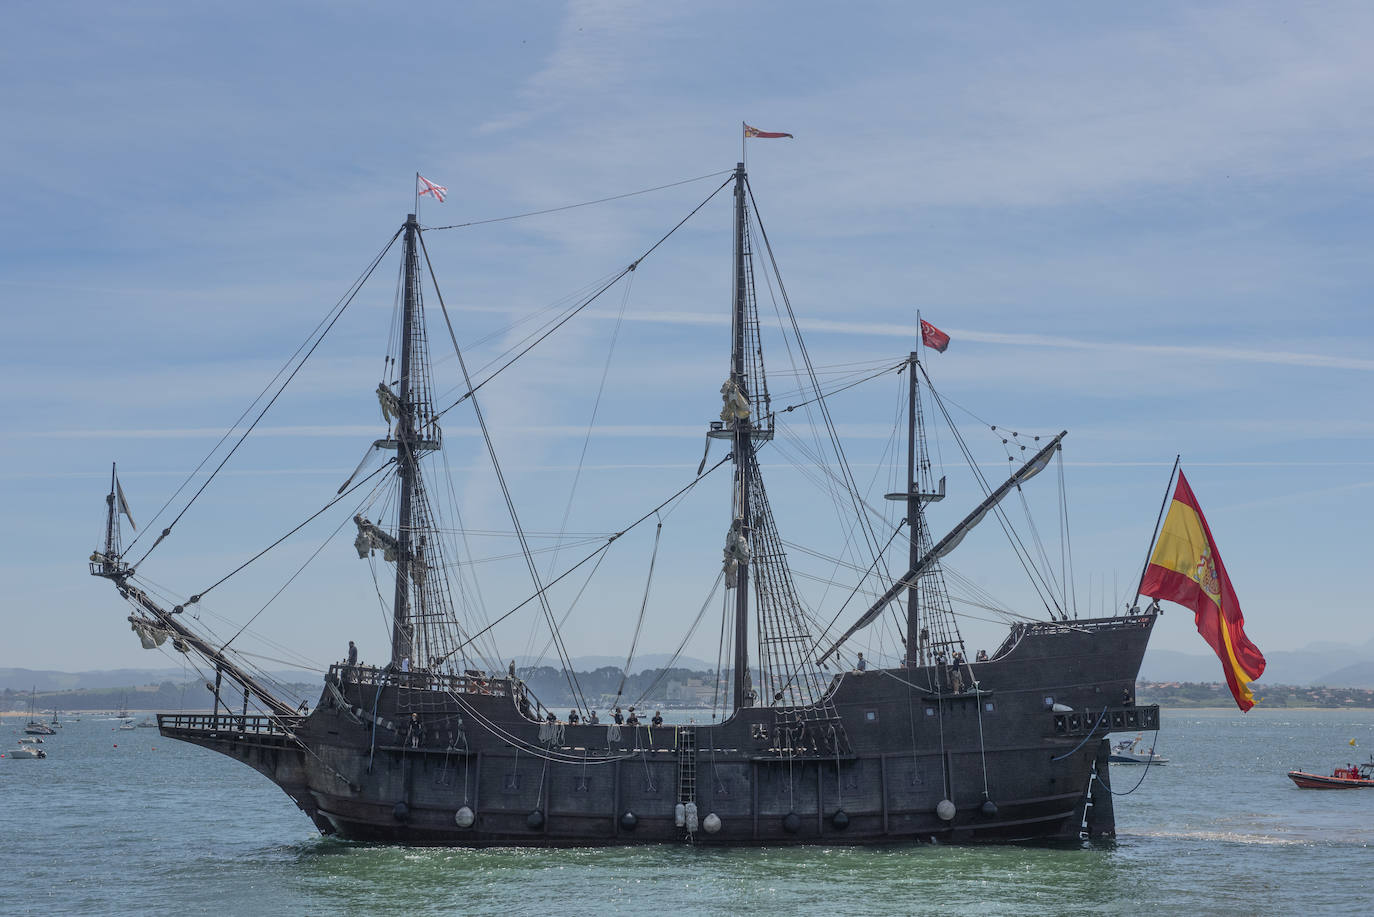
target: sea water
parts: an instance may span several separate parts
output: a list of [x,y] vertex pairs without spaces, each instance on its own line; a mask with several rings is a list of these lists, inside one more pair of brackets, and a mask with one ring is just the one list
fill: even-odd
[[[1369,914],[1374,896],[1374,790],[1298,791],[1284,775],[1294,766],[1325,773],[1334,765],[1365,759],[1374,747],[1374,710],[1265,710],[1249,712],[1166,709],[1155,750],[1169,758],[1167,767],[1112,766],[1118,839],[1077,845],[962,847],[908,843],[875,848],[820,847],[713,850],[680,845],[596,850],[453,849],[374,847],[321,838],[289,799],[255,771],[212,752],[163,738],[153,729],[117,730],[117,721],[87,715],[45,740],[46,760],[0,760],[0,914],[365,914],[393,911],[417,914],[604,915],[609,913],[736,914],[1168,914]],[[0,751],[16,746],[22,721],[0,725]]]

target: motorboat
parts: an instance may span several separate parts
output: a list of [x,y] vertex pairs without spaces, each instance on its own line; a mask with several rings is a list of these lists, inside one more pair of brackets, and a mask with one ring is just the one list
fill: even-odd
[[1140,764],[1163,765],[1169,763],[1167,758],[1154,752],[1153,745],[1148,749],[1138,750],[1138,746],[1144,737],[1142,732],[1133,738],[1119,741],[1113,746],[1109,758],[1109,762],[1117,764]]
[[1344,767],[1336,767],[1329,776],[1296,769],[1289,771],[1287,775],[1299,789],[1348,789],[1374,787],[1374,755],[1369,761],[1358,764],[1349,764]]

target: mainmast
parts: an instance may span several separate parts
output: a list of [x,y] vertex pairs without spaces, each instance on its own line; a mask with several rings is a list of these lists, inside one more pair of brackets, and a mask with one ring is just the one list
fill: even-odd
[[[731,382],[741,397],[748,401],[749,394],[745,368],[746,362],[746,330],[747,292],[746,259],[746,175],[744,163],[739,162],[735,171],[734,289],[733,293]],[[737,535],[749,542],[751,535],[750,494],[753,459],[752,423],[749,415],[735,419],[733,430],[733,447],[736,476],[735,492]],[[747,703],[746,673],[748,666],[748,596],[749,564],[745,562],[739,565],[736,582],[733,687],[734,708],[738,710]]]
[[404,277],[402,331],[398,400],[400,409],[395,434],[400,489],[393,613],[392,648],[392,662],[397,663],[413,654],[413,638],[410,620],[410,570],[412,546],[412,502],[417,471],[418,446],[411,395],[412,347],[417,308],[418,266],[416,247],[418,225],[415,214],[408,214],[404,229]]

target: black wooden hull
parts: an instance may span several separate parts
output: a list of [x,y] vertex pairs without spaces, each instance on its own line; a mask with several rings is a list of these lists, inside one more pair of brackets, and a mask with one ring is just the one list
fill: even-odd
[[[423,676],[375,676],[364,670],[336,669],[314,713],[292,721],[163,715],[162,734],[203,745],[249,763],[282,787],[325,833],[365,842],[466,846],[596,846],[690,841],[700,845],[869,844],[932,839],[956,842],[1067,840],[1115,834],[1107,762],[1109,732],[1158,728],[1158,709],[1128,703],[1155,618],[1137,617],[1018,627],[992,660],[972,667],[979,688],[954,694],[947,670],[902,669],[838,675],[829,690],[846,743],[796,736],[773,708],[745,708],[724,723],[647,727],[567,726],[553,730],[521,714],[510,682],[498,678],[460,691],[436,687]],[[695,802],[696,829],[680,823],[679,802]]]

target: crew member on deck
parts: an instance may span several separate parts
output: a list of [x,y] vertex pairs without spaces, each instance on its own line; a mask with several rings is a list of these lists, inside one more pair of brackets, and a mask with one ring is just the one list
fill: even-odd
[[867,670],[867,662],[864,657],[862,652],[859,651],[855,668],[856,671],[861,673]]
[[589,725],[599,725],[599,718],[597,712],[593,709],[590,713],[587,721]]
[[567,719],[568,724],[572,725],[576,725],[580,723],[580,718],[576,709],[571,709]]
[[613,722],[617,725],[624,723],[624,717],[619,707],[618,706],[613,709]]
[[635,713],[635,709],[632,705],[629,709],[628,716],[626,720],[626,725],[635,726],[639,725],[639,719]]
[[661,715],[661,712],[656,710],[654,715],[651,720],[651,725],[654,727],[659,727],[663,725],[663,719]]
[[986,649],[980,649],[977,653],[975,659],[976,662],[984,662],[988,661],[988,655]]
[[348,645],[347,662],[348,666],[356,666],[358,657],[358,652],[354,641],[350,640]]

